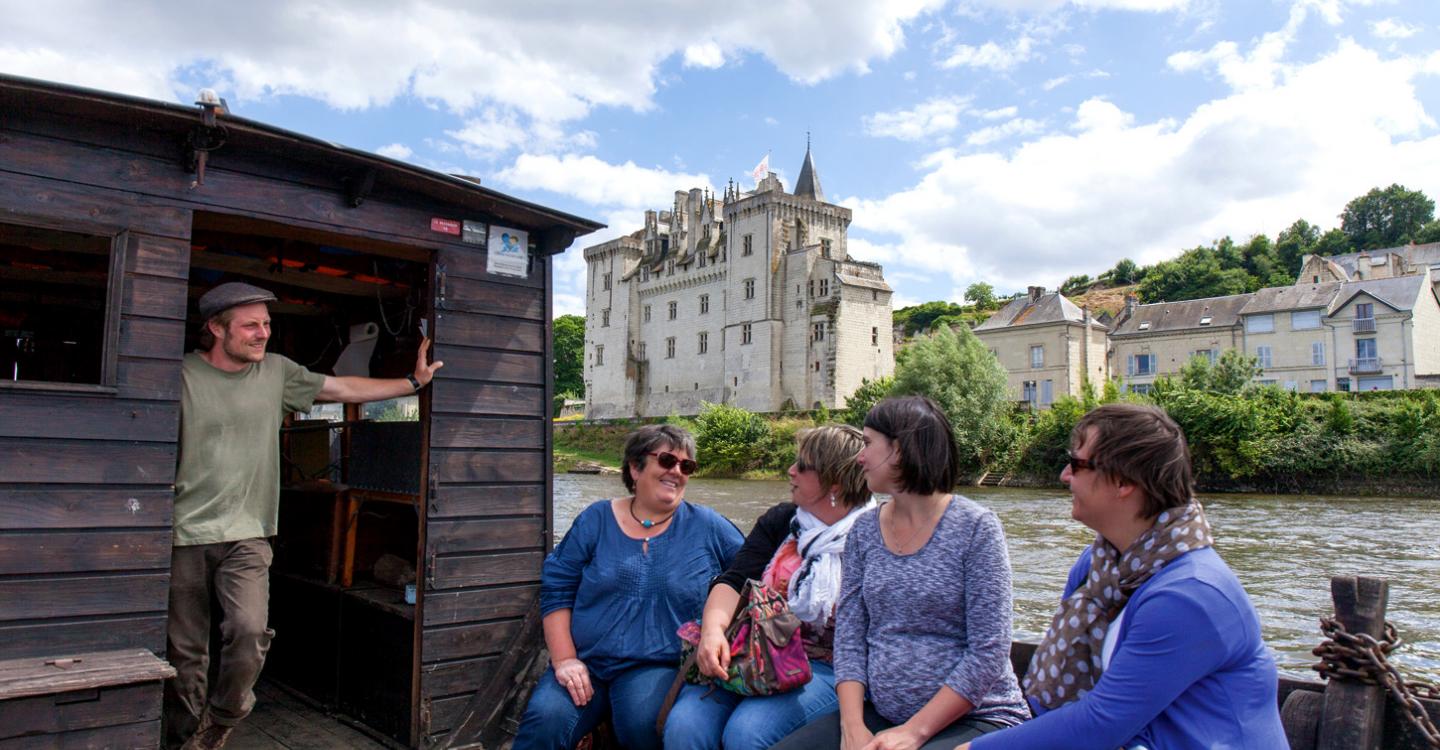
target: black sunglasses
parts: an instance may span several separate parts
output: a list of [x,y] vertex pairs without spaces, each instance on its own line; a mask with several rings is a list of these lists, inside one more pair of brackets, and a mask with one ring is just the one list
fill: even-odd
[[646,455],[654,456],[657,458],[657,462],[662,469],[667,471],[674,468],[678,464],[683,475],[688,476],[694,473],[698,468],[698,463],[691,459],[681,459],[669,452],[651,452]]
[[1072,473],[1078,472],[1082,470],[1095,470],[1096,467],[1092,460],[1083,458],[1077,457],[1072,454],[1068,454],[1068,464],[1071,469]]

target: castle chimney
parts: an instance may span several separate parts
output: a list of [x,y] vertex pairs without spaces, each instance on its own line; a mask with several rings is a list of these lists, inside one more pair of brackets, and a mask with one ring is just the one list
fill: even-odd
[[1046,289],[1042,286],[1029,286],[1028,291],[1029,299],[1033,302],[1038,301],[1040,297],[1044,295]]
[[1124,316],[1128,319],[1133,316],[1138,299],[1135,295],[1131,294],[1125,296]]

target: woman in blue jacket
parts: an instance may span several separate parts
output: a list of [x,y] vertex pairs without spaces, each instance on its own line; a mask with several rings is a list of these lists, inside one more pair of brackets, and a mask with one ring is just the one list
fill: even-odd
[[1073,431],[1071,459],[1060,475],[1072,492],[1072,516],[1098,534],[1071,570],[1063,601],[1032,660],[1023,685],[1036,718],[1016,727],[978,738],[960,750],[1055,748],[1110,750],[1116,748],[1269,750],[1288,746],[1277,709],[1277,669],[1261,638],[1259,619],[1241,584],[1213,548],[1211,530],[1192,494],[1192,471],[1183,432],[1161,409],[1133,404],[1110,404],[1084,416]]

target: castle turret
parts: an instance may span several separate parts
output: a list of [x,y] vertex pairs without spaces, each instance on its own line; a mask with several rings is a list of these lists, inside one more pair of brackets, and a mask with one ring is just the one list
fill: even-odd
[[817,171],[814,166],[809,142],[807,137],[807,149],[802,167],[794,189],[794,195],[817,201],[824,202],[824,197]]

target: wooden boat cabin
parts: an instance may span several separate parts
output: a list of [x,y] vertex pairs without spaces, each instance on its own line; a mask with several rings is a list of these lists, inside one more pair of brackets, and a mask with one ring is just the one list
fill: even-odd
[[356,407],[320,406],[290,423],[281,437],[285,472],[271,594],[271,626],[277,631],[265,675],[402,746],[427,747],[449,738],[473,693],[504,679],[494,666],[537,595],[541,561],[550,544],[551,270],[555,256],[600,224],[500,194],[478,183],[235,117],[217,101],[186,107],[0,75],[0,747],[16,738],[55,734],[55,746],[157,747],[161,699],[182,354],[198,347],[197,297],[216,284],[239,279],[274,291],[272,350],[320,372],[395,377],[410,373],[422,331],[432,334],[444,369],[420,396]]

